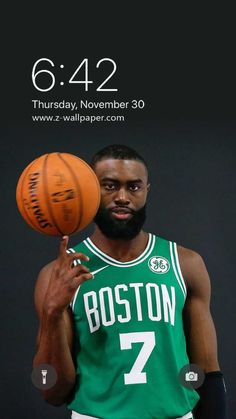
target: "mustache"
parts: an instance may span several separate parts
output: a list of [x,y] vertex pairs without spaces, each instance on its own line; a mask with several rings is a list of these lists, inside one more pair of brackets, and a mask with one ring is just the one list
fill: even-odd
[[136,211],[129,207],[125,205],[114,205],[116,206],[111,206],[113,207],[109,208],[109,211],[116,211],[114,212],[118,211],[123,210],[123,211],[128,213],[135,214],[136,212]]
[[[119,204],[113,202],[110,206],[106,207],[103,205],[101,205],[94,219],[95,222],[103,234],[107,237],[114,240],[119,239],[126,240],[130,240],[136,236],[141,230],[146,218],[146,204],[141,209],[137,210],[130,208],[129,204],[117,203]],[[112,214],[112,212],[128,213],[133,215],[127,220],[120,220],[116,219]]]

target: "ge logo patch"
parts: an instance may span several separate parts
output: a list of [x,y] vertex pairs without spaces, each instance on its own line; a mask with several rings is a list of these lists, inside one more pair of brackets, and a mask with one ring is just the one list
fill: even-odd
[[168,272],[170,268],[170,264],[167,259],[161,256],[153,256],[155,257],[151,257],[148,262],[149,268],[155,273],[160,274],[164,274]]

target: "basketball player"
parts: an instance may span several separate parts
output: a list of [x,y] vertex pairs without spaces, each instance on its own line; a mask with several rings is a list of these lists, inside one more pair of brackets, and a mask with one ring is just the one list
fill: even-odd
[[[34,367],[44,363],[50,364],[56,369],[58,378],[53,388],[43,391],[44,399],[54,405],[68,404],[73,419],[180,419],[226,419],[224,382],[217,358],[217,344],[215,330],[210,312],[210,281],[205,265],[200,254],[143,230],[147,196],[150,188],[146,163],[137,152],[124,145],[111,145],[98,152],[93,158],[92,166],[99,180],[101,188],[101,206],[95,218],[95,229],[92,235],[72,249],[68,249],[68,236],[62,237],[58,259],[43,267],[38,278],[35,291],[35,302],[40,321]],[[182,368],[190,363],[195,364],[205,372],[205,382],[196,390],[182,385],[179,375]],[[189,370],[185,380],[197,380],[197,375]]]

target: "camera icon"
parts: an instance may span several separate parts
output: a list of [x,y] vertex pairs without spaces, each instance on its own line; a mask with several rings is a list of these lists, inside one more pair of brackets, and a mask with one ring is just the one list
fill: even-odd
[[194,382],[198,380],[198,373],[195,373],[191,371],[189,373],[188,371],[185,375],[185,381],[191,382],[195,381]]
[[200,387],[203,383],[205,378],[205,374],[203,370],[196,364],[187,364],[183,366],[179,372],[178,376],[179,378],[180,384],[186,388],[191,389],[196,389]]

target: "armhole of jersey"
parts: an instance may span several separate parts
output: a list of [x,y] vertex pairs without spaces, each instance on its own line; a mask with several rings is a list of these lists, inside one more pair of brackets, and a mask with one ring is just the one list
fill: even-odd
[[182,291],[185,299],[186,299],[187,291],[186,286],[182,273],[179,262],[179,259],[177,249],[177,244],[174,242],[169,242],[170,244],[170,252],[173,269],[177,280]]
[[[74,295],[74,296],[69,305],[71,308],[74,313],[74,307],[75,303],[80,287],[79,285],[78,287]],[[82,263],[81,262],[79,259],[75,259],[77,260],[74,260],[73,265],[76,266],[77,266]],[[68,250],[67,248],[67,253],[76,253],[76,252],[73,248],[69,248]]]

